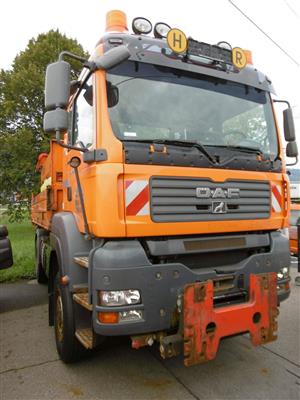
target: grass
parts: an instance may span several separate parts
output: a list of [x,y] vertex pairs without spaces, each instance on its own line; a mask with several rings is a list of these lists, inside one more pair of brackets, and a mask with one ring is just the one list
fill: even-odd
[[34,245],[34,229],[28,217],[23,221],[19,223],[9,223],[7,217],[0,213],[0,224],[6,225],[8,229],[13,251],[13,257],[14,263],[11,268],[0,270],[0,282],[15,281],[19,279],[31,279],[35,277]]

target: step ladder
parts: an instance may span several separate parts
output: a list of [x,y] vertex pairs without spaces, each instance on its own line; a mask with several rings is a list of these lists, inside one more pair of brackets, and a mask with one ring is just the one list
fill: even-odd
[[[88,287],[86,283],[81,284],[77,284],[73,285],[73,301],[78,304],[86,310],[90,312],[92,311],[93,307],[89,302]],[[79,342],[87,349],[93,349],[95,346],[95,336],[91,327],[85,328],[76,328],[75,335]],[[75,256],[73,259],[74,263],[75,263],[81,267],[88,269],[88,256]]]
[[81,266],[81,267],[88,268],[88,257],[86,256],[77,256],[73,258],[73,261],[77,264]]

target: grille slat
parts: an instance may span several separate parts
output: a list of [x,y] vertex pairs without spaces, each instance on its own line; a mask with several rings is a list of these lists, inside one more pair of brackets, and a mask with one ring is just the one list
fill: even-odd
[[[160,205],[164,205],[168,204],[171,205],[190,204],[194,205],[201,204],[211,204],[211,202],[206,199],[201,201],[201,199],[197,198],[186,198],[182,199],[178,198],[166,197],[165,198],[161,197],[162,198],[157,198],[153,200],[152,204],[153,206]],[[269,199],[263,198],[241,198],[239,199],[226,199],[227,204],[237,205],[241,204],[256,205],[269,205]],[[222,199],[212,199],[212,201],[222,201]]]
[[[153,188],[153,197],[161,197],[174,196],[191,197],[195,197],[195,188],[190,189],[186,189],[160,188]],[[248,198],[255,197],[253,198],[260,197],[268,197],[269,193],[269,187],[268,189],[259,191],[257,190],[250,190],[244,189],[242,193],[240,193],[240,197],[242,198],[244,197]]]
[[[172,222],[205,221],[257,219],[269,218],[270,208],[270,186],[268,181],[235,181],[229,180],[225,182],[214,182],[208,179],[185,178],[187,179],[177,178],[152,177],[150,185],[151,189],[151,216],[154,222]],[[212,198],[210,193],[209,198],[201,198],[196,196],[196,188],[208,188],[214,192],[215,188],[220,188],[225,191],[230,188],[239,188],[239,198]],[[226,202],[226,213],[212,213],[212,207],[214,202]]]

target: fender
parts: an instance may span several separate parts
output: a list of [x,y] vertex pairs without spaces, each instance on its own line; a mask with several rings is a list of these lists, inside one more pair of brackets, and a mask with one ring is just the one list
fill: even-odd
[[68,212],[62,212],[54,215],[52,220],[50,238],[50,244],[52,249],[55,250],[57,257],[61,276],[68,275],[70,282],[70,286],[87,281],[87,271],[77,265],[73,260],[75,255],[88,255],[92,247],[92,241],[85,239],[83,234],[79,231],[73,214]]

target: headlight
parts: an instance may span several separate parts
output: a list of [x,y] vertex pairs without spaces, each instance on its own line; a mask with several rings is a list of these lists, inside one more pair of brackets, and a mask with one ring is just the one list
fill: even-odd
[[124,311],[119,313],[119,322],[128,322],[142,320],[143,318],[143,314],[142,310],[131,310],[129,311]]
[[277,278],[278,280],[282,280],[288,278],[289,276],[289,268],[287,267],[283,267],[277,274]]
[[100,301],[100,305],[105,306],[120,306],[127,305],[136,304],[140,303],[140,293],[138,290],[134,290],[130,289],[131,290],[113,291],[100,291],[99,295]]

